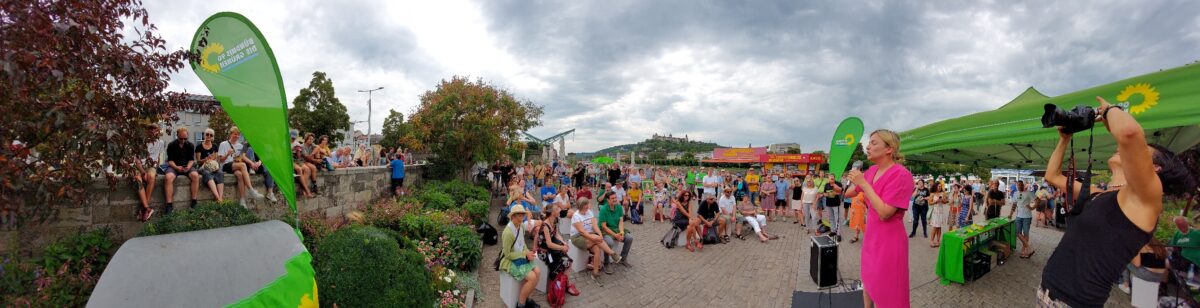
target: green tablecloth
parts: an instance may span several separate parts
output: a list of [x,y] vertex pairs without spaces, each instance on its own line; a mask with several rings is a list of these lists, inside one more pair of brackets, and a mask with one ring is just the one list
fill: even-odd
[[[963,244],[976,237],[986,237],[990,231],[997,231],[996,238],[1008,242],[1011,247],[1016,248],[1016,241],[1014,224],[1006,218],[993,218],[985,227],[978,229],[972,227],[959,229],[943,235],[935,268],[935,272],[944,286],[952,282],[965,283],[963,262],[965,254],[972,248]],[[978,243],[985,247],[988,243]]]

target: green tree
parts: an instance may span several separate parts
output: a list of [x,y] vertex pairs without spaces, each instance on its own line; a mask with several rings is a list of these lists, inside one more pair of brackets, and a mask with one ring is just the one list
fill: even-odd
[[228,138],[230,129],[234,125],[230,117],[220,108],[215,108],[209,116],[208,124],[209,128],[213,129],[217,140],[224,140]]
[[103,170],[110,165],[117,174],[131,174],[135,165],[145,165],[146,143],[158,138],[147,127],[171,121],[178,110],[208,110],[212,107],[189,102],[183,94],[165,92],[172,74],[183,67],[189,54],[184,50],[170,51],[139,1],[117,0],[109,1],[0,1],[0,75],[0,146],[0,206],[16,210],[19,221],[40,221],[50,217],[58,206],[88,204],[94,199],[85,193],[98,176],[104,177],[112,188],[121,179]]
[[[801,150],[797,148],[789,148],[784,152],[787,154],[802,154]],[[817,152],[823,153],[823,151],[816,151],[813,153],[819,153]]]
[[449,80],[443,80],[436,88],[420,96],[420,104],[410,120],[411,133],[419,143],[416,148],[426,150],[437,156],[432,160],[431,175],[435,177],[451,177],[468,178],[471,166],[476,162],[489,162],[502,156],[511,140],[513,144],[524,144],[517,142],[520,132],[539,125],[543,108],[528,101],[518,100],[513,94],[481,80],[472,81],[465,77],[454,76]]
[[665,160],[666,158],[666,152],[656,151],[654,152],[649,153],[649,159],[654,160]]
[[393,110],[389,110],[389,115],[385,118],[383,126],[382,138],[380,141],[380,145],[384,147],[395,147],[403,145],[407,145],[403,141],[408,131],[407,125],[404,121],[404,117],[403,113]]
[[327,78],[324,72],[317,71],[313,73],[313,77],[308,87],[301,89],[299,94],[292,102],[293,107],[289,109],[289,124],[303,133],[312,133],[318,136],[323,135],[329,136],[331,144],[336,144],[345,138],[341,132],[350,128],[350,121],[346,108],[335,95],[335,91],[331,79]]

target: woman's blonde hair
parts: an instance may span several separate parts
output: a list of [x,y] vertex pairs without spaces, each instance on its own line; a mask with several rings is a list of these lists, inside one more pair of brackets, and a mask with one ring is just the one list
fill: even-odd
[[874,136],[878,135],[879,139],[888,147],[894,150],[891,158],[898,163],[902,163],[904,160],[904,156],[900,152],[900,138],[895,132],[885,129],[880,129],[872,132],[869,136]]

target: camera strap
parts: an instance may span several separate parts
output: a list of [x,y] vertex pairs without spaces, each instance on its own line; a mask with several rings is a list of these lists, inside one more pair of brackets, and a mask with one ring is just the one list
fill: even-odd
[[1072,188],[1076,177],[1078,173],[1075,161],[1074,143],[1073,138],[1070,143],[1071,153],[1068,171],[1069,175],[1066,184],[1066,200],[1070,200],[1063,205],[1070,217],[1076,215],[1082,212],[1082,207],[1090,193],[1090,187],[1091,173],[1093,166],[1092,155],[1094,143],[1094,125],[1089,131],[1088,162],[1085,174],[1082,175],[1081,188],[1077,194]]

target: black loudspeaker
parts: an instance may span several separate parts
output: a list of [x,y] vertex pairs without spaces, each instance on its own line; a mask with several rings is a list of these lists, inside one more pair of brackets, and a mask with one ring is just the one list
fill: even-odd
[[811,237],[811,243],[810,274],[815,284],[820,288],[830,287],[836,284],[838,267],[837,266],[837,242],[828,236],[821,236],[817,237]]

